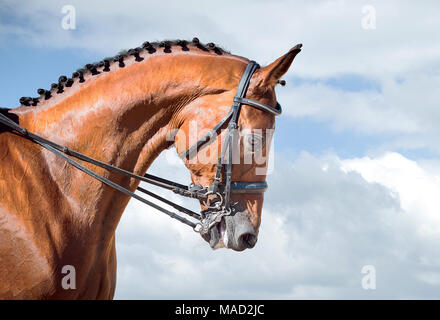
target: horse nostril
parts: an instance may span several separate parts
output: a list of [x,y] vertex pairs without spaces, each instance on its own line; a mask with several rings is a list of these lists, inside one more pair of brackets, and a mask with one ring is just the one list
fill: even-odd
[[255,234],[251,233],[245,233],[240,236],[239,240],[242,246],[246,248],[253,248],[255,245],[257,241],[257,237]]

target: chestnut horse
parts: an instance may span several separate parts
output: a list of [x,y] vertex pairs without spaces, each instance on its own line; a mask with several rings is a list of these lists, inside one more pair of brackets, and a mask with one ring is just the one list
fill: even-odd
[[[40,98],[22,98],[20,107],[0,111],[24,128],[56,143],[139,175],[143,175],[154,160],[162,151],[174,145],[178,154],[189,148],[192,123],[196,123],[198,139],[210,130],[228,113],[241,76],[249,60],[229,53],[213,44],[203,45],[195,38],[192,42],[174,41],[150,44],[146,42],[142,48],[93,65],[74,73],[72,78],[60,77],[60,82],[48,90],[39,89]],[[115,230],[130,197],[104,184],[70,165],[49,151],[0,125],[0,299],[113,299],[116,282]],[[232,194],[232,199],[240,217],[229,215],[227,241],[220,237],[218,247],[228,247],[238,251],[254,246],[261,220],[263,194]],[[275,87],[300,50],[298,45],[269,65],[259,69],[252,76],[246,97],[272,106],[276,106]],[[238,126],[244,128],[268,130],[274,128],[275,116],[243,104]],[[190,172],[192,183],[204,186],[212,184],[218,158],[213,151],[211,161],[191,161],[183,159]],[[265,174],[256,174],[254,169],[268,165],[252,163],[247,165],[234,164],[232,173],[234,181],[265,181]],[[85,163],[86,167],[134,192],[140,181]],[[62,284],[66,275],[65,266],[73,266],[75,271],[75,285],[67,289]],[[245,242],[239,241],[243,224],[253,232],[254,238]],[[171,140],[169,132],[177,132]]]

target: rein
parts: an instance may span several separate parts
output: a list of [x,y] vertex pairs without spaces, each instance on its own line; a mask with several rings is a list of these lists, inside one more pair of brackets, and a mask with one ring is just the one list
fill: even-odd
[[[231,214],[230,193],[263,193],[267,188],[267,182],[247,182],[231,181],[232,175],[232,146],[238,126],[238,120],[242,103],[275,115],[281,114],[281,107],[278,102],[276,108],[264,104],[257,101],[246,99],[245,97],[252,75],[260,67],[256,62],[250,61],[242,76],[230,111],[214,128],[205,135],[193,146],[178,156],[182,158],[191,157],[197,152],[198,148],[205,144],[224,124],[228,123],[227,131],[222,146],[221,155],[218,161],[216,174],[212,185],[208,187],[192,184],[187,186],[149,174],[142,176],[92,158],[46,139],[27,130],[0,112],[0,123],[14,130],[23,137],[41,146],[80,170],[105,184],[160,211],[173,218],[193,228],[193,230],[204,235],[208,235],[216,224],[220,222],[222,217]],[[197,199],[205,204],[209,209],[201,214],[194,212],[141,187],[137,187],[137,190],[166,204],[171,206],[175,209],[200,221],[195,223],[146,199],[114,182],[90,170],[69,156],[128,177],[170,190],[182,196]],[[220,200],[213,205],[206,205],[208,198],[210,194],[217,195]],[[225,165],[225,176],[221,184],[222,169]]]

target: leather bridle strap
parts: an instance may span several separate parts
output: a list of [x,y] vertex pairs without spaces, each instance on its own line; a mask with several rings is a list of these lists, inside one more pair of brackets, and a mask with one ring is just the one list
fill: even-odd
[[[101,176],[90,170],[86,168],[77,162],[66,156],[66,155],[49,145],[36,140],[35,142],[61,158],[78,169],[98,180],[107,185],[113,188],[154,208],[164,213],[172,218],[177,220],[193,228],[196,228],[197,224],[182,217],[170,211],[165,209],[158,205],[150,201],[145,199],[125,188],[117,184],[106,178]],[[192,216],[200,220],[201,218],[197,213],[193,212]],[[157,199],[161,199],[161,197],[157,196]]]
[[277,104],[276,108],[267,105],[254,100],[247,99],[242,97],[234,97],[234,102],[251,106],[258,109],[272,114],[276,116],[281,114],[282,113],[282,109],[281,105],[277,102]]
[[262,193],[266,191],[268,187],[268,185],[266,181],[262,182],[231,182],[231,193]]
[[[224,204],[224,208],[226,212],[230,212],[230,200],[232,176],[233,145],[234,145],[235,136],[238,126],[238,122],[242,104],[235,98],[243,98],[246,94],[252,75],[260,66],[254,61],[249,61],[251,62],[247,65],[239,83],[232,106],[233,114],[228,126],[228,133],[225,137],[226,146],[228,150],[228,160],[226,164],[225,177]],[[215,192],[217,192],[221,171],[222,163],[221,158],[218,163],[216,176],[215,179],[216,184],[214,187]]]
[[191,147],[186,151],[178,155],[181,159],[185,158],[189,156],[191,159],[196,154],[199,148],[200,147],[211,139],[216,132],[228,121],[231,116],[233,112],[233,109],[231,108],[227,115],[212,129],[201,138],[198,140],[196,144]]

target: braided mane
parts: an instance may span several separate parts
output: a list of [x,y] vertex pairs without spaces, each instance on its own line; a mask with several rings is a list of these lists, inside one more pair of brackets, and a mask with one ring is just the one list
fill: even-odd
[[[140,53],[154,54],[160,50],[165,53],[170,53],[174,50],[189,51],[196,48],[206,52],[213,52],[218,55],[221,55],[229,52],[211,42],[206,44],[201,43],[198,38],[194,37],[192,41],[182,40],[167,40],[159,42],[145,42],[139,47],[121,51],[116,55],[112,57],[108,57],[98,62],[86,64],[85,66],[76,70],[70,78],[64,75],[61,75],[56,83],[52,83],[49,90],[43,89],[41,88],[37,90],[39,97],[22,97],[18,100],[22,106],[36,106],[41,102],[50,99],[53,95],[63,93],[65,87],[71,87],[76,80],[80,83],[87,81],[83,76],[87,74],[96,75],[102,72],[110,72],[110,66],[117,63],[120,68],[125,67],[124,59],[134,55],[136,63],[144,60],[144,58],[140,57]],[[100,72],[96,69],[104,67]]]

